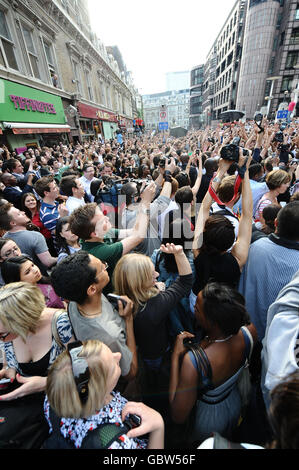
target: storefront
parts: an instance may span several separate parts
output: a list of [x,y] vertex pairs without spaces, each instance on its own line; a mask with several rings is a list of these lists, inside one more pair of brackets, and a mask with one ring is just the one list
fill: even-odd
[[81,103],[79,103],[78,107],[80,123],[81,133],[81,137],[83,141],[97,139],[100,135],[107,140],[115,137],[115,133],[118,127],[117,116],[113,113],[97,108]]
[[68,135],[71,129],[67,124],[61,97],[51,94],[7,80],[0,79],[0,95],[2,98],[0,101],[0,125],[4,139],[10,150],[16,150],[18,154],[30,147],[40,147],[60,142],[68,143]]
[[133,132],[133,120],[131,119],[129,119],[120,115],[119,116],[119,128],[124,132],[129,132],[127,133]]

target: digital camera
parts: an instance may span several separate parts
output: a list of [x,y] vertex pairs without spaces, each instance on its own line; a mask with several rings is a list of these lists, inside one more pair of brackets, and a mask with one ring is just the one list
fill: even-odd
[[[238,145],[234,144],[230,144],[225,146],[221,149],[220,155],[224,160],[231,161],[237,163],[239,162],[239,151],[240,147]],[[248,150],[244,149],[243,150],[243,156],[247,156],[249,155]]]

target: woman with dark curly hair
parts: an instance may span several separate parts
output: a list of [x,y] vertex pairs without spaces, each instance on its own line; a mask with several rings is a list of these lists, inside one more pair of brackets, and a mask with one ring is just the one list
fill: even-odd
[[171,366],[170,391],[170,403],[172,418],[175,423],[181,424],[186,423],[192,411],[193,425],[188,436],[189,443],[201,442],[210,436],[214,431],[230,439],[237,426],[242,412],[242,402],[238,384],[239,377],[250,358],[253,347],[257,340],[257,333],[255,327],[250,321],[249,316],[246,310],[244,298],[234,289],[221,283],[210,283],[198,294],[195,309],[195,316],[202,338],[198,342],[196,348],[197,354],[192,351],[187,352],[184,340],[194,336],[188,332],[184,332],[178,335],[172,355]]

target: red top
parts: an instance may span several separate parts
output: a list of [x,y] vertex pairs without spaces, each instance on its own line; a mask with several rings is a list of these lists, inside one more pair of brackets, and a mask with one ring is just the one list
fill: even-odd
[[33,217],[32,219],[32,223],[37,226],[42,234],[46,239],[50,239],[52,235],[51,236],[51,232],[47,229],[45,227],[42,223],[40,219],[39,211],[37,211]]

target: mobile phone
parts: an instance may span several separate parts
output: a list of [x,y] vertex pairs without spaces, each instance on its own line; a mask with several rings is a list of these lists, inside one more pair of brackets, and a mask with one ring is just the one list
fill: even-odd
[[11,382],[11,379],[4,378],[0,380],[0,385],[6,384]]
[[125,423],[132,429],[133,429],[140,426],[142,421],[140,416],[133,414],[128,414],[125,419]]
[[108,294],[107,297],[111,304],[118,310],[118,301],[120,300],[122,302],[123,306],[124,309],[128,303],[119,296],[114,294]]
[[188,337],[184,339],[183,342],[184,345],[189,345],[196,344],[198,342],[196,338],[195,337],[191,338],[192,337]]

